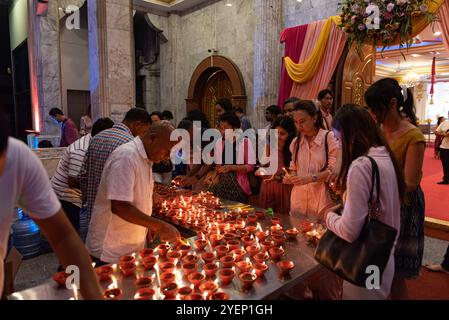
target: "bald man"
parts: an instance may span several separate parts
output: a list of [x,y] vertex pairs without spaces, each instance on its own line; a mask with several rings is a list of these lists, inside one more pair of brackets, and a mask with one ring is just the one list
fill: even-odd
[[94,261],[101,265],[107,263],[116,263],[121,256],[138,251],[145,246],[148,229],[154,233],[159,234],[162,241],[167,242],[177,242],[180,238],[180,234],[173,226],[151,217],[153,197],[153,188],[154,184],[152,172],[152,164],[165,160],[170,157],[170,150],[177,142],[170,141],[170,135],[174,128],[169,122],[163,121],[150,126],[148,131],[143,138],[137,137],[131,141],[117,148],[109,157],[105,165],[94,207],[86,241],[86,245]]

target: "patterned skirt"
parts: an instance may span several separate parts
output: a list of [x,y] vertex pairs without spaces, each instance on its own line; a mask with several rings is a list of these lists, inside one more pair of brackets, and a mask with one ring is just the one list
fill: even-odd
[[395,251],[395,277],[403,279],[413,279],[419,277],[422,263],[424,247],[424,223],[425,203],[423,191],[419,185],[416,190],[407,194],[408,202],[401,207],[401,229]]
[[243,203],[248,203],[248,196],[243,190],[239,184],[237,180],[237,176],[235,172],[231,172],[224,174],[219,175],[219,182],[210,186],[209,190],[217,197],[228,200]]

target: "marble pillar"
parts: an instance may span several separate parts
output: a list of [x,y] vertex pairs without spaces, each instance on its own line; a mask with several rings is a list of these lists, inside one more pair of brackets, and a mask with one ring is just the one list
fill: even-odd
[[40,132],[43,135],[51,136],[60,134],[60,128],[52,123],[48,114],[49,110],[56,107],[62,109],[61,94],[59,35],[59,18],[58,5],[57,1],[49,1],[46,14],[38,16],[36,13],[37,1],[33,0],[28,0],[28,46],[32,111],[33,129]]
[[94,119],[107,116],[116,122],[121,122],[127,111],[135,105],[135,77],[133,23],[133,9],[132,0],[99,0],[95,1],[88,1],[88,19],[90,71],[90,85],[92,112]]
[[282,28],[282,1],[274,0],[254,0],[254,11],[256,18],[254,45],[254,106],[257,116],[257,122],[253,127],[262,128],[265,126],[265,109],[270,105],[277,104],[277,100],[281,75],[281,47],[279,39]]

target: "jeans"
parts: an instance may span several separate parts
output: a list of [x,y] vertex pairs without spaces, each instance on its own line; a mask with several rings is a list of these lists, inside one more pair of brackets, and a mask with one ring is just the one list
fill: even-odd
[[79,235],[80,223],[80,208],[72,203],[66,201],[60,200],[63,209],[67,217]]

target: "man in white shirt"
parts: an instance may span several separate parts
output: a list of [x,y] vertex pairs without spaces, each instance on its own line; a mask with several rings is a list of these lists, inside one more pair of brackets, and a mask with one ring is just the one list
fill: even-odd
[[148,229],[153,232],[159,234],[162,241],[176,242],[180,239],[180,235],[176,228],[160,220],[151,217],[153,197],[153,189],[152,164],[165,160],[169,158],[171,149],[177,142],[170,141],[170,135],[174,128],[169,122],[163,121],[151,125],[148,132],[143,138],[137,137],[133,140],[119,147],[109,156],[104,168],[87,236],[86,246],[96,262],[100,264],[117,262],[121,256],[137,251],[144,248]]
[[79,232],[80,226],[80,210],[82,206],[82,196],[77,176],[79,174],[92,137],[101,132],[112,127],[114,123],[110,118],[101,118],[96,121],[92,128],[92,132],[85,135],[67,147],[61,160],[58,165],[57,169],[51,180],[52,187],[61,203],[64,211],[75,229]]
[[442,163],[444,174],[443,181],[437,183],[439,184],[448,185],[449,183],[449,120],[447,120],[440,124],[436,131],[436,134],[444,137],[443,141],[441,142],[440,149],[440,158]]
[[7,243],[15,207],[21,207],[29,216],[35,220],[41,230],[45,235],[53,248],[63,266],[74,265],[78,266],[80,271],[80,288],[84,299],[102,299],[102,294],[97,277],[92,267],[90,258],[80,238],[66,217],[56,196],[51,187],[48,176],[40,161],[26,145],[20,141],[8,136],[6,115],[0,112],[0,297],[3,289],[3,263],[6,253]]

